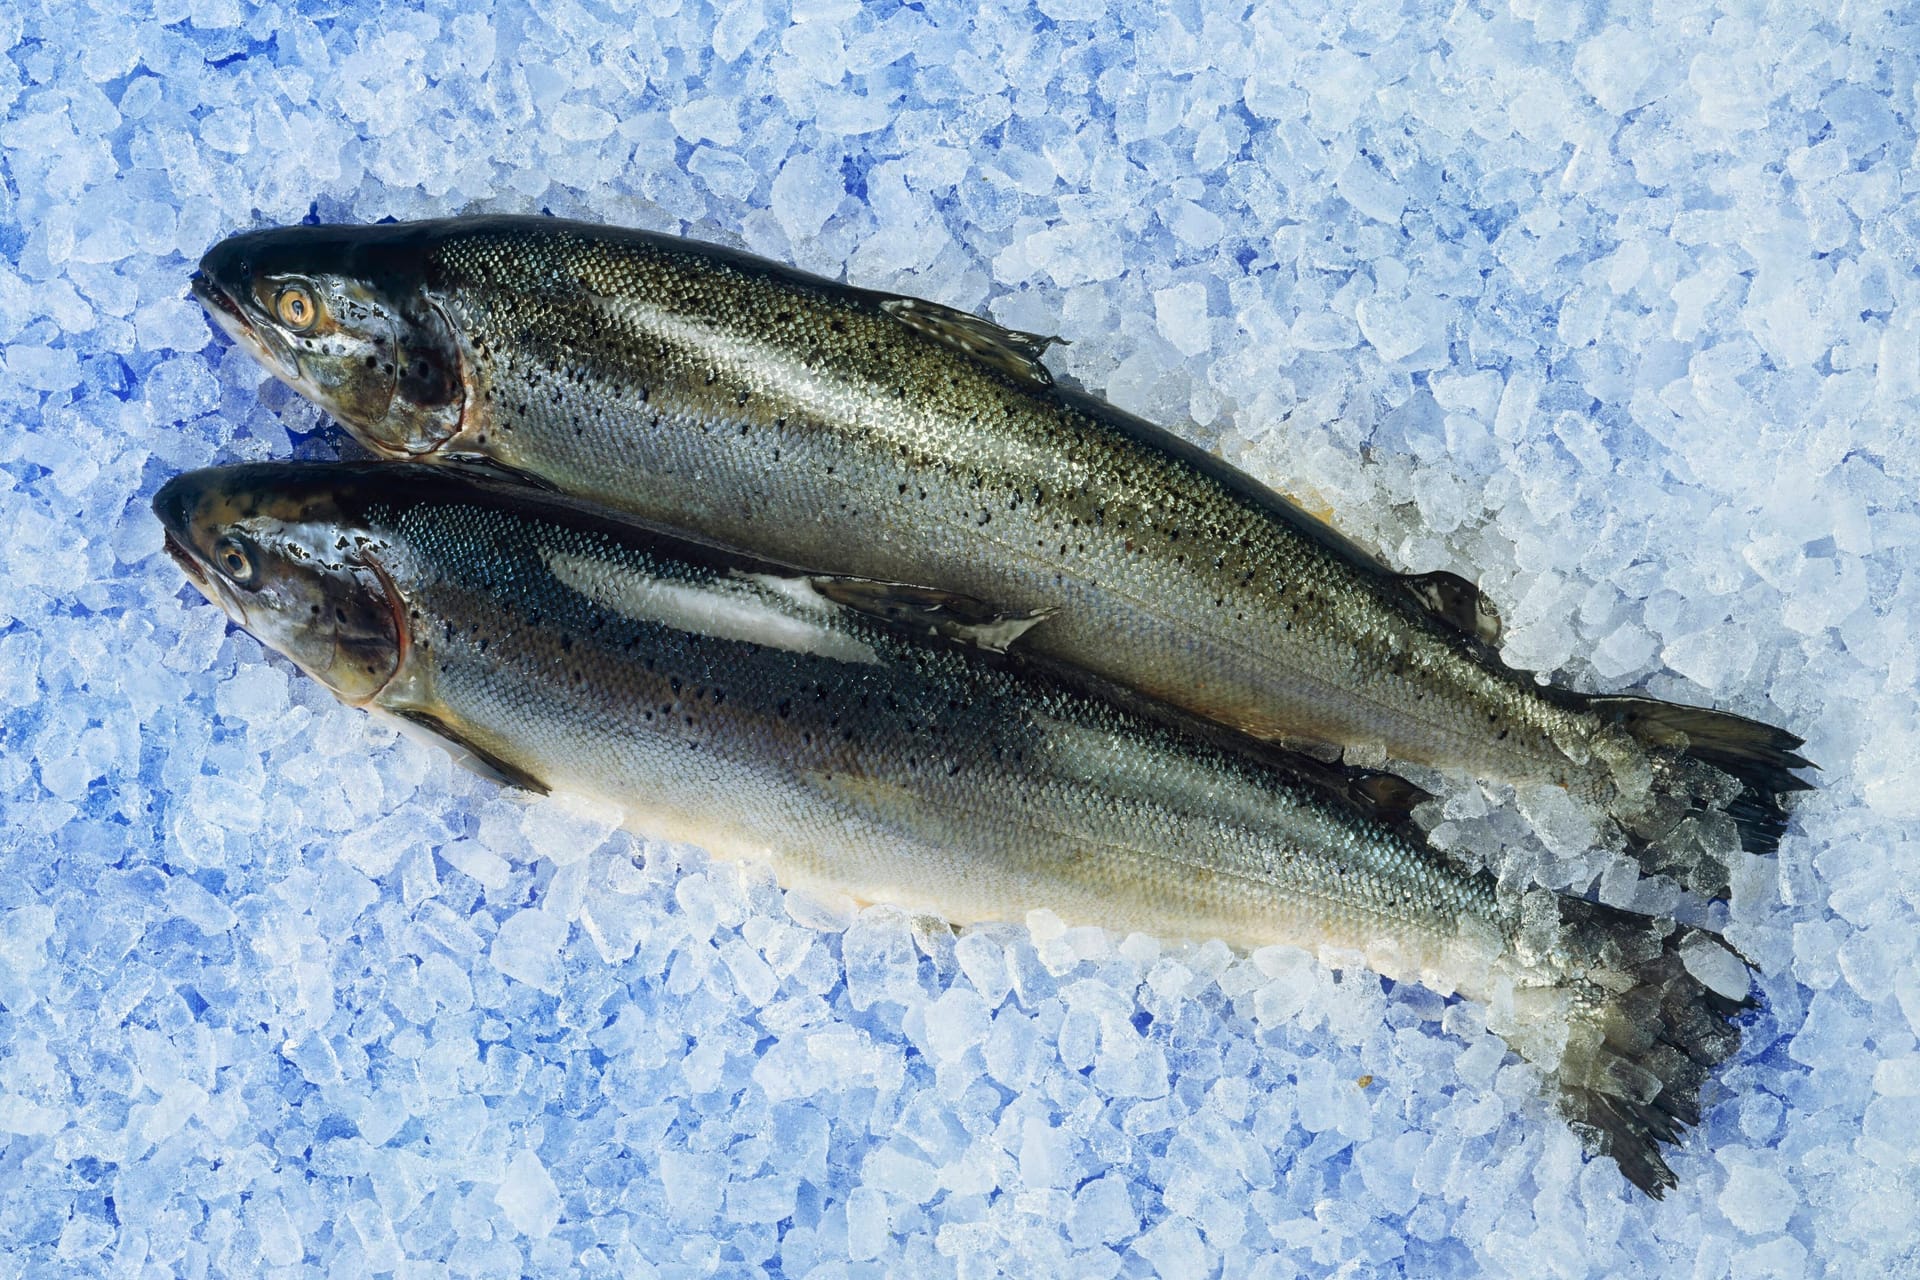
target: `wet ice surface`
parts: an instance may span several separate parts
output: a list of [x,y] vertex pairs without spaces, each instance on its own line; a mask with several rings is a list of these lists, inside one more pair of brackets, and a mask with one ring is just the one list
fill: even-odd
[[[344,23],[286,6],[164,0],[137,13],[32,4],[0,10],[0,556],[0,1252],[34,1274],[706,1275],[1621,1275],[1782,1277],[1891,1272],[1914,1262],[1920,1032],[1918,610],[1920,606],[1920,280],[1914,276],[1915,30],[1871,9],[1834,25],[1810,7],[1460,5],[1442,20],[1371,2],[1318,12],[1048,0],[1010,11],[808,0],[396,14]],[[1579,1150],[1475,1008],[1306,960],[1070,930],[1051,918],[952,937],[886,910],[786,899],[768,878],[608,830],[602,815],[516,802],[334,702],[184,589],[145,503],[166,476],[211,461],[331,453],[336,437],[207,326],[183,290],[191,262],[219,235],[265,222],[541,210],[701,235],[1073,339],[1049,363],[1295,494],[1401,565],[1475,577],[1506,614],[1508,659],[1599,690],[1641,688],[1793,725],[1825,768],[1774,863],[1749,860],[1715,919],[1759,966],[1764,1004],[1660,1205]],[[1645,906],[1672,900],[1577,848],[1578,817],[1455,787],[1440,837],[1503,866]]]

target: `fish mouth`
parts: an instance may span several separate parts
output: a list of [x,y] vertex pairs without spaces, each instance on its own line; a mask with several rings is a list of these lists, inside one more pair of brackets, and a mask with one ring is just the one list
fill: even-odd
[[152,500],[152,508],[162,527],[164,549],[200,594],[236,620],[244,619],[244,612],[209,564],[194,548],[186,533],[189,527],[190,515],[201,495],[201,489],[192,476],[176,476],[162,486]]
[[230,324],[250,331],[252,326],[229,293],[202,269],[196,269],[190,278],[189,287],[192,294],[211,315],[224,327]]
[[219,329],[248,350],[253,357],[284,380],[291,381],[299,377],[299,369],[289,356],[272,345],[240,305],[234,294],[203,268],[195,270],[190,280],[190,291]]
[[164,547],[168,555],[180,568],[194,588],[209,602],[226,614],[230,620],[243,627],[248,625],[247,613],[241,602],[218,576],[208,571],[204,561],[169,528],[164,534]]
[[163,534],[165,551],[195,585],[205,591],[208,586],[206,573],[197,556],[176,535],[172,529],[166,529]]

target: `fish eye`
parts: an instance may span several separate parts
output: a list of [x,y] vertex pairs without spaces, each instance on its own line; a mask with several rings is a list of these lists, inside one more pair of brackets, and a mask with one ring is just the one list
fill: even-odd
[[256,561],[252,548],[240,539],[230,536],[220,538],[214,544],[212,550],[214,561],[225,576],[239,586],[252,586],[257,575]]
[[310,291],[301,285],[289,284],[280,289],[275,297],[273,307],[276,318],[294,332],[305,332],[317,321],[319,313],[318,304]]

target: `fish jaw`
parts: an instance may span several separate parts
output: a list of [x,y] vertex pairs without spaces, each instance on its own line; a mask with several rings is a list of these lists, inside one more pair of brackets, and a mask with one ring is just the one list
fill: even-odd
[[290,355],[269,343],[228,291],[204,270],[196,270],[190,282],[190,290],[219,330],[245,350],[276,378],[296,391],[303,391],[298,364]]

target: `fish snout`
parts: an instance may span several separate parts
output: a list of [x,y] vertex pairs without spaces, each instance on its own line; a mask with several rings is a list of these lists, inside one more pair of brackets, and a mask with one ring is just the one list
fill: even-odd
[[206,253],[189,280],[190,292],[221,326],[231,331],[237,327],[251,328],[251,324],[241,308],[240,299],[246,296],[251,282],[251,265],[239,246],[230,239],[215,246]]
[[191,528],[193,518],[201,503],[203,488],[190,473],[174,477],[163,485],[152,500],[152,508],[163,530],[164,549],[191,581],[205,590],[208,578],[201,556],[194,550]]
[[248,236],[243,234],[230,237],[214,245],[204,253],[193,276],[194,292],[204,297],[208,292],[223,291],[231,297],[238,295],[248,287],[253,272],[248,249]]
[[151,503],[153,511],[169,535],[180,537],[186,533],[192,512],[198,505],[201,488],[191,473],[172,477],[156,492]]

